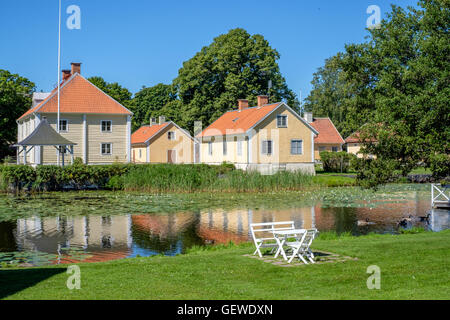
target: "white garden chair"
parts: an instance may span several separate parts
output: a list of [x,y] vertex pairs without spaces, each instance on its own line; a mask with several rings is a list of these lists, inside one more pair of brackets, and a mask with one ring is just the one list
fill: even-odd
[[285,245],[292,249],[292,254],[289,258],[288,263],[292,262],[294,258],[298,256],[305,264],[308,264],[307,259],[312,263],[315,263],[314,259],[314,255],[310,248],[311,244],[318,233],[317,229],[309,229],[298,239],[294,242],[286,242]]
[[273,233],[274,231],[291,230],[295,229],[294,221],[285,221],[283,222],[255,223],[250,224],[250,228],[252,236],[256,249],[253,255],[257,253],[261,258],[262,256],[260,249],[270,247],[273,251],[278,248],[278,244]]

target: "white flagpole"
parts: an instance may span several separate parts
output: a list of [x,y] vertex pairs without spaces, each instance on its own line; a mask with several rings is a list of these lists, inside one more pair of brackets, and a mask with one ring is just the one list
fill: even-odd
[[[59,0],[59,13],[58,34],[58,73],[57,102],[58,106],[57,107],[57,121],[56,126],[58,134],[60,131],[60,78],[61,74],[60,69],[61,69],[60,65],[61,61],[60,62],[61,54],[61,0]],[[60,154],[61,156],[60,146],[58,146],[57,161],[59,167],[60,164]]]
[[60,103],[60,78],[61,74],[60,70],[61,46],[61,0],[59,0],[59,16],[58,35],[58,88],[58,92],[57,96],[58,98],[57,127],[57,131],[59,134],[60,130]]

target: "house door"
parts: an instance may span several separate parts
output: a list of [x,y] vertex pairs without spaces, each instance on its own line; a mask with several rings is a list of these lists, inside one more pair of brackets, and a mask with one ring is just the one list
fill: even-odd
[[176,163],[176,151],[174,150],[168,150],[168,154],[167,159],[168,159],[168,163]]

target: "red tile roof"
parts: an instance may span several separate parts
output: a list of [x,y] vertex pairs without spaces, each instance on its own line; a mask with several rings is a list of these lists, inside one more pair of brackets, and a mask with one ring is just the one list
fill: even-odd
[[[363,142],[360,136],[361,134],[361,132],[360,131],[356,131],[347,138],[345,140],[346,143],[361,143]],[[368,142],[376,142],[376,139],[372,138],[366,138],[365,141]]]
[[157,124],[150,126],[143,126],[133,133],[131,137],[131,144],[142,144],[149,140],[150,139],[164,128],[168,126],[171,122],[167,122],[162,124]]
[[344,140],[337,130],[330,118],[315,118],[311,124],[319,133],[315,138],[314,142],[317,144],[344,144],[345,142]]
[[245,133],[257,123],[265,117],[280,105],[280,103],[274,103],[276,104],[271,104],[260,107],[247,108],[241,111],[237,110],[229,111],[224,114],[199,134],[197,137],[218,136],[218,135],[233,134]]
[[[79,74],[77,72],[61,85],[60,92],[60,113],[113,114],[131,115],[133,113],[109,96]],[[29,110],[20,117],[19,120],[24,118],[33,113],[57,113],[57,89],[54,89],[49,97],[33,108]]]

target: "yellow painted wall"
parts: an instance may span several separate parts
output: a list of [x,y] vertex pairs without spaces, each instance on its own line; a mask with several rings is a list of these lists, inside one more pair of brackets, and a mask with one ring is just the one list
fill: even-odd
[[[312,131],[307,127],[305,123],[300,120],[285,107],[282,106],[256,127],[256,133],[252,138],[252,148],[253,152],[252,163],[314,163],[312,151]],[[291,155],[291,140],[303,140],[303,155]],[[273,152],[271,156],[261,154],[262,142],[265,140],[273,140]],[[277,128],[277,115],[287,115],[287,128]]]
[[132,161],[135,163],[146,163],[147,161],[147,146],[145,145],[134,145],[136,146],[132,146]]
[[[217,163],[219,164],[224,162],[235,163],[248,163],[248,155],[247,146],[248,142],[243,134],[239,136],[234,136],[226,137],[227,148],[227,152],[224,156],[223,149],[223,140],[225,137],[218,136],[213,138],[211,137],[204,138],[200,148],[201,156],[201,162],[208,163]],[[242,151],[240,155],[238,155],[238,141],[241,141]],[[212,155],[209,154],[209,149],[208,145],[209,141],[212,141]]]
[[[86,117],[87,122],[88,160],[89,164],[97,164],[119,162],[127,162],[127,116],[106,115],[87,115]],[[101,132],[101,120],[112,120],[112,132]],[[112,155],[101,155],[101,143],[112,143]]]
[[[175,163],[194,163],[194,143],[192,139],[182,131],[175,126],[171,123],[168,127],[151,139],[150,144],[150,163],[168,163],[168,150],[176,150],[176,156]],[[175,132],[175,140],[168,140],[168,132]]]
[[320,160],[320,152],[325,151],[332,152],[332,147],[336,147],[338,148],[338,152],[342,151],[342,148],[340,144],[315,144],[315,160]]
[[[168,163],[168,150],[176,150],[176,156],[175,163],[194,163],[194,143],[191,137],[190,137],[171,123],[170,125],[150,140],[150,151],[149,149],[150,158],[147,160],[147,149],[145,144],[132,145],[132,160],[134,151],[134,163]],[[168,132],[175,132],[175,140],[168,140]],[[141,150],[141,157],[139,157],[139,150]]]

